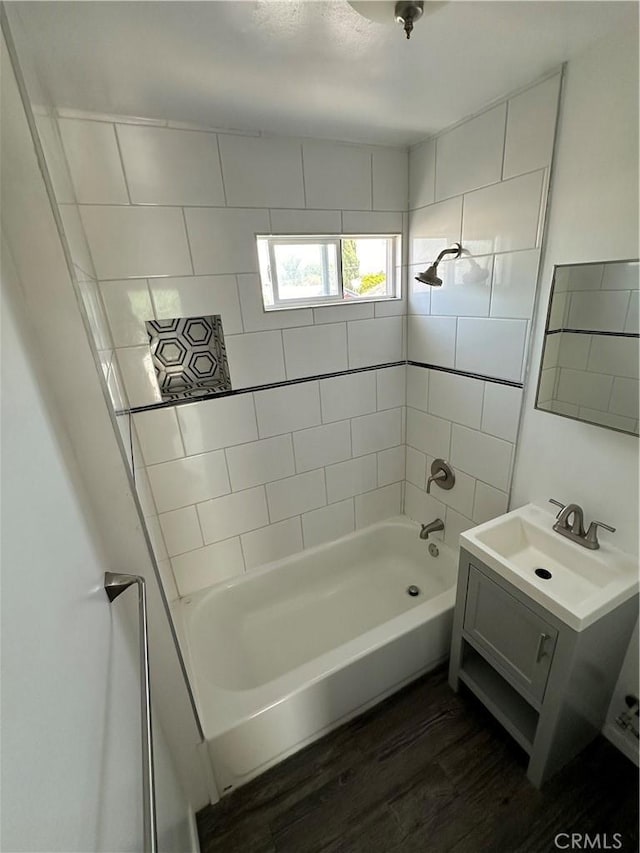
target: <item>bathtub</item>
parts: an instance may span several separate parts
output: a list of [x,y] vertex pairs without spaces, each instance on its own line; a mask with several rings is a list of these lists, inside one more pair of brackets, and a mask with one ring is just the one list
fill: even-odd
[[[457,572],[457,555],[438,540],[439,556],[431,556],[417,525],[403,516],[379,523],[183,599],[181,608],[193,685],[219,791],[227,793],[442,662],[448,657]],[[421,591],[413,598],[406,590],[411,584]]]

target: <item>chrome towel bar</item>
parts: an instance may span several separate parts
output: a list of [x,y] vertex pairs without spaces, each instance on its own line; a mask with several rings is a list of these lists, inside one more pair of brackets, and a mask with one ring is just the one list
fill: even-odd
[[151,708],[151,699],[149,665],[149,653],[146,590],[145,580],[143,576],[106,572],[104,578],[104,588],[111,603],[123,592],[134,584],[138,586],[139,642],[139,651],[141,686],[142,759],[143,805],[143,853],[157,853],[157,833]]

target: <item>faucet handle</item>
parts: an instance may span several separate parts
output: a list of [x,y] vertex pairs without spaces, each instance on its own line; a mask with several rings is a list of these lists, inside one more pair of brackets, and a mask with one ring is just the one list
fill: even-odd
[[549,499],[548,502],[553,504],[559,507],[560,511],[556,514],[556,518],[558,518],[563,509],[567,506],[566,505],[555,499]]
[[593,543],[595,548],[599,548],[599,544],[597,534],[597,528],[601,527],[612,533],[616,532],[617,529],[605,523],[598,521],[592,521],[589,527],[585,537],[588,542]]

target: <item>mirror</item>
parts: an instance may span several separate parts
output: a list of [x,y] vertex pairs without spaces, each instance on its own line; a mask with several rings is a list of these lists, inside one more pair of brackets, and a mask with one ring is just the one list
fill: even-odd
[[543,352],[536,399],[536,408],[563,416],[624,432],[638,435],[639,374],[639,264],[637,260],[555,266],[548,311]]

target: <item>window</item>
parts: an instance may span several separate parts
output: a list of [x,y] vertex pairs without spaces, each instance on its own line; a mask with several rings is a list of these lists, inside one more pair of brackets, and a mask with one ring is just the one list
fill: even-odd
[[267,311],[306,306],[336,304],[353,301],[389,300],[400,297],[396,269],[400,235],[295,235],[287,236],[257,235],[257,245],[264,307]]

